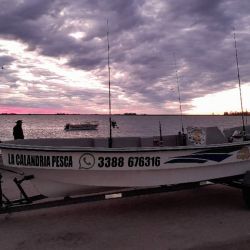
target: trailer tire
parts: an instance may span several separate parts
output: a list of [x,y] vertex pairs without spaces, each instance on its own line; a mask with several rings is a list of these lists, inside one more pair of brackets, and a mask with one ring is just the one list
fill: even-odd
[[243,199],[248,210],[249,208],[250,210],[250,187],[248,186],[244,186],[242,189],[242,191]]

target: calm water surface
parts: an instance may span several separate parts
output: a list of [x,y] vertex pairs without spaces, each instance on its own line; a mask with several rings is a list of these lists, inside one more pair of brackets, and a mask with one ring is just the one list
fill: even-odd
[[[16,120],[21,119],[23,120],[23,127],[25,138],[64,138],[87,137],[107,137],[109,132],[108,116],[104,115],[0,115],[0,140],[4,141],[13,139],[12,130]],[[176,133],[181,130],[181,116],[175,116],[141,115],[132,116],[114,115],[113,118],[118,124],[119,128],[113,130],[113,136],[152,136],[159,135],[159,122],[161,122],[162,128],[162,134],[165,135]],[[235,126],[241,126],[241,116],[194,116],[190,115],[183,117],[184,129],[188,126],[202,126],[206,127],[211,126],[217,126],[222,129]],[[89,121],[99,121],[99,126],[97,131],[75,131],[67,132],[63,130],[66,123],[82,123]]]

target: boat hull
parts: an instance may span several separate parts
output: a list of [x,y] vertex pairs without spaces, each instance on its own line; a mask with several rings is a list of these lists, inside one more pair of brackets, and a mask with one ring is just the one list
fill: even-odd
[[52,181],[60,183],[88,186],[115,187],[148,187],[152,186],[177,184],[207,180],[243,174],[250,169],[250,142],[236,144],[212,145],[204,147],[177,147],[173,148],[169,147],[141,148],[106,148],[60,147],[62,148],[39,146],[36,147],[16,145],[1,145],[3,158],[3,164],[5,169],[12,170],[28,175],[32,174],[37,179]]

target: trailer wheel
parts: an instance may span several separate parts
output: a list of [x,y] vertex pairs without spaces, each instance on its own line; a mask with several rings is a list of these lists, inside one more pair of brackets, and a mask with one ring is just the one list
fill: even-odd
[[250,209],[250,187],[248,186],[243,186],[242,190],[243,198],[244,201],[247,208],[248,209]]

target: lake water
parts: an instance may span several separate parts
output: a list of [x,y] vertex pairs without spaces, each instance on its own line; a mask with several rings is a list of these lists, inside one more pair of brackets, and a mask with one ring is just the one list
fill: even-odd
[[[109,133],[109,117],[106,115],[0,115],[0,140],[2,141],[13,140],[12,131],[16,121],[20,119],[23,120],[23,125],[24,135],[26,139],[39,138],[75,138],[98,137],[108,137]],[[111,119],[116,121],[119,127],[119,128],[113,130],[113,137],[130,136],[136,136],[140,137],[147,136],[159,136],[159,121],[161,124],[163,135],[176,134],[181,130],[181,116],[159,115],[114,115]],[[237,126],[241,126],[241,116],[199,116],[185,115],[183,118],[183,124],[185,129],[188,126],[206,127],[217,126],[222,129]],[[96,121],[99,123],[98,130],[94,131],[65,131],[64,128],[65,124],[70,123],[83,123],[88,121]]]
[[[109,131],[109,125],[108,121],[109,119],[107,115],[0,115],[0,140],[4,141],[13,139],[12,131],[16,120],[20,119],[23,120],[23,126],[24,134],[26,139],[33,138],[64,138],[87,137],[108,137]],[[111,119],[116,121],[119,127],[119,128],[113,130],[113,136],[154,136],[159,135],[159,122],[161,122],[162,128],[162,134],[165,135],[176,133],[181,130],[181,117],[177,115],[176,116],[166,115],[114,115]],[[185,115],[183,118],[184,129],[188,126],[200,126],[202,127],[217,126],[222,129],[237,126],[241,126],[242,121],[240,116],[203,116]],[[99,126],[97,131],[73,131],[67,132],[63,130],[66,123],[82,123],[89,121],[99,121]]]

